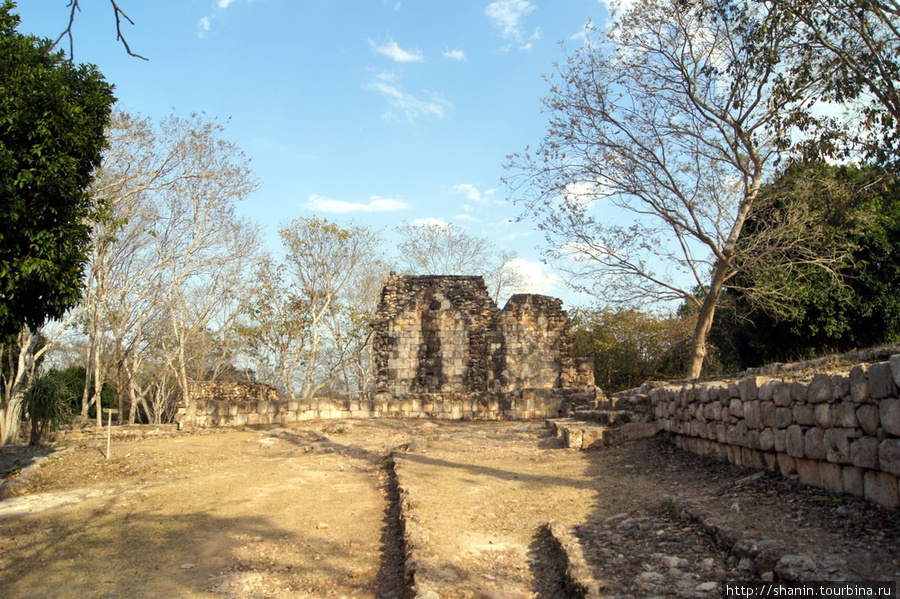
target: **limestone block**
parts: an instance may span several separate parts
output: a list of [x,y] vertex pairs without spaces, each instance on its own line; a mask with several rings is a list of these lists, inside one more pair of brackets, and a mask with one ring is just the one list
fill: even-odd
[[785,430],[781,429],[776,429],[773,433],[773,449],[777,452],[786,452],[786,438],[787,434]]
[[737,382],[732,381],[728,383],[728,398],[740,398],[740,390]]
[[889,358],[889,362],[893,380],[896,386],[900,387],[900,355],[894,355]]
[[796,465],[798,477],[800,483],[814,486],[821,487],[821,480],[819,470],[819,465],[818,461],[810,459],[796,459]]
[[900,476],[900,439],[884,439],[879,446],[878,452],[879,470],[887,472],[896,476]]
[[859,426],[859,422],[856,413],[857,405],[849,401],[839,401],[831,405],[831,417],[832,425],[836,427],[849,428],[855,428]]
[[868,378],[868,374],[869,364],[860,364],[851,369],[849,374],[850,396],[853,401],[860,402],[870,398]]
[[757,400],[744,401],[743,408],[744,421],[748,429],[760,429],[760,402]]
[[748,401],[757,400],[759,397],[758,393],[759,387],[765,383],[768,379],[760,376],[750,376],[752,377],[747,377],[738,382],[738,389],[739,395],[742,401]]
[[779,470],[782,475],[787,478],[794,478],[797,476],[796,459],[785,453],[779,453],[777,455],[777,461]]
[[835,400],[850,399],[850,385],[849,376],[845,374],[840,373],[832,375],[833,389],[833,399]]
[[779,381],[774,382],[773,400],[776,406],[785,407],[789,406],[791,404],[792,398],[791,394],[792,384],[787,382]]
[[796,381],[791,383],[790,382],[791,390],[791,397],[792,401],[807,401],[808,384]]
[[774,403],[770,401],[761,401],[759,405],[760,415],[759,413],[760,428],[773,427],[775,426],[775,415],[776,407]]
[[885,472],[867,471],[864,474],[864,496],[868,499],[887,507],[893,509],[900,507],[900,495],[898,495],[898,480],[896,476]]
[[708,420],[712,420],[717,421],[721,420],[723,407],[720,401],[716,400],[708,403],[704,406],[704,415]]
[[760,443],[759,439],[760,433],[758,430],[749,430],[745,433],[744,440],[742,446],[748,447],[754,449],[760,449]]
[[814,408],[815,425],[824,429],[832,427],[831,405],[827,403],[816,404]]
[[720,444],[724,445],[727,441],[727,426],[723,423],[716,423],[715,426],[715,440]]
[[819,471],[821,486],[825,489],[831,492],[840,493],[844,492],[843,483],[842,468],[839,464],[823,462],[819,464]]
[[894,382],[891,371],[891,366],[889,362],[883,362],[870,365],[868,373],[869,389],[871,398],[876,399],[880,399],[897,396],[897,386]]
[[766,428],[759,433],[758,443],[759,445],[759,449],[766,452],[774,450],[774,430],[770,428]]
[[810,403],[819,403],[829,401],[833,399],[833,383],[831,375],[824,373],[816,373],[808,387],[806,400]]
[[759,386],[758,393],[758,399],[762,401],[772,401],[773,399],[775,387],[780,381],[772,380],[766,380],[763,384]]
[[874,437],[862,437],[850,443],[850,460],[853,465],[861,468],[878,469],[879,441]]
[[765,469],[765,462],[762,456],[762,452],[746,447],[741,449],[742,466],[761,470]]
[[813,426],[816,424],[814,406],[804,404],[802,405],[798,405],[793,408],[793,418],[796,423],[805,426]]
[[825,430],[823,438],[826,452],[826,458],[828,462],[840,464],[847,464],[851,462],[850,439],[850,429],[830,428]]
[[793,415],[791,409],[784,407],[776,407],[774,415],[774,426],[779,429],[785,429],[793,423]]
[[743,415],[743,403],[741,399],[737,398],[732,398],[728,404],[729,414],[733,416],[742,417]]
[[879,417],[881,426],[884,431],[892,435],[900,437],[900,399],[885,399],[880,402]]
[[876,435],[880,424],[879,407],[872,404],[863,404],[857,408],[855,413],[861,427],[866,434],[872,436]]
[[827,455],[824,440],[824,430],[817,427],[812,427],[804,434],[804,454],[806,458],[813,460],[825,460]]
[[797,425],[792,425],[786,429],[786,449],[788,454],[795,458],[800,458],[804,457],[804,438],[802,426]]
[[864,493],[863,478],[863,470],[853,466],[844,466],[842,469],[842,482],[844,492],[850,494],[860,497],[862,497]]

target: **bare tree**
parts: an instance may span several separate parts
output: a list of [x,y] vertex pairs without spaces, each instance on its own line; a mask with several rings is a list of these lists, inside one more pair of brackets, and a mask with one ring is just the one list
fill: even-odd
[[[50,47],[45,52],[52,52],[64,38],[68,38],[69,42],[69,55],[71,59],[74,55],[74,35],[73,30],[77,13],[81,11],[80,0],[70,0],[68,6],[70,10],[67,26]],[[123,20],[134,26],[134,23],[119,5],[116,0],[109,0],[116,22],[116,27],[117,41],[120,41],[129,55],[144,60],[149,60],[149,59],[133,52],[122,31]]]
[[537,151],[511,157],[509,183],[548,239],[551,256],[572,275],[573,284],[605,300],[634,304],[685,301],[699,308],[687,376],[699,377],[706,353],[706,340],[722,288],[735,273],[735,253],[742,228],[766,177],[772,173],[777,160],[786,106],[815,96],[816,82],[794,90],[790,100],[774,92],[783,82],[778,66],[796,50],[783,30],[765,27],[764,5],[744,6],[718,0],[673,3],[660,0],[642,0],[618,17],[610,29],[602,33],[589,31],[587,43],[558,68],[546,105],[551,116],[547,134]]
[[285,224],[279,232],[286,249],[285,279],[290,290],[286,297],[300,322],[295,324],[305,328],[305,343],[301,350],[303,369],[297,396],[307,398],[339,378],[350,364],[359,365],[360,356],[364,354],[369,341],[368,325],[374,312],[377,286],[373,284],[373,278],[379,278],[384,269],[379,258],[380,237],[369,228],[351,224],[345,227],[318,218],[300,218]]
[[410,273],[441,275],[483,275],[490,294],[498,303],[524,287],[524,280],[520,273],[512,267],[512,262],[516,257],[515,253],[502,250],[485,237],[472,235],[452,223],[436,223],[414,224],[405,222],[395,228],[403,239],[397,246],[402,269]]

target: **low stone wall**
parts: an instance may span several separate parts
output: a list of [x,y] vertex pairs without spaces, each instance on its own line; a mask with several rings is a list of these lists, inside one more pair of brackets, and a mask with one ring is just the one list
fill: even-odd
[[465,420],[533,420],[559,417],[573,405],[596,399],[599,390],[593,387],[565,389],[527,389],[511,393],[417,394],[388,399],[366,400],[315,398],[308,400],[281,399],[268,387],[243,383],[213,383],[205,382],[192,385],[190,407],[180,409],[175,419],[181,429],[197,428],[285,424],[314,419],[345,419],[390,418]]
[[717,457],[738,465],[775,471],[806,484],[865,497],[890,508],[900,508],[900,418],[900,354],[885,362],[858,365],[844,373],[818,373],[804,380],[794,380],[753,376],[731,381],[717,381],[658,386],[649,385],[623,394],[650,400],[658,429],[672,434],[677,445],[694,453]]

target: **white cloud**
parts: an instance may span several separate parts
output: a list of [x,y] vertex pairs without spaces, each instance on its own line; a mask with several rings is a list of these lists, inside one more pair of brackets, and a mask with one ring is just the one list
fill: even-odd
[[466,183],[455,185],[451,188],[452,192],[459,195],[463,195],[470,201],[480,204],[487,204],[491,202],[491,197],[495,194],[497,190],[493,189],[482,191],[473,185]]
[[534,33],[529,36],[525,33],[524,22],[525,18],[537,8],[527,0],[496,0],[487,6],[485,13],[495,27],[500,30],[500,34],[502,38],[519,43],[521,49],[530,49],[534,41],[540,38],[540,29],[535,29]]
[[386,212],[402,210],[409,208],[407,203],[399,200],[372,196],[367,203],[350,202],[328,198],[317,194],[309,195],[306,207],[314,211],[337,213],[362,212],[370,213],[373,212]]
[[199,20],[198,24],[200,29],[198,33],[198,37],[205,38],[211,27],[211,22],[209,17],[203,17]]
[[551,272],[547,272],[548,267],[545,263],[525,260],[521,258],[515,258],[506,263],[520,274],[524,280],[523,287],[520,292],[523,293],[552,294],[560,288],[564,286],[564,281],[557,275]]
[[379,80],[368,87],[370,89],[379,93],[395,108],[401,110],[408,121],[413,122],[422,117],[435,117],[441,119],[445,117],[447,110],[453,106],[438,94],[430,93],[428,99],[422,99],[403,91],[398,87],[389,82],[393,79],[387,76],[378,76]]
[[217,4],[219,8],[226,9],[231,4],[235,2],[237,0],[218,0]]
[[378,53],[388,57],[397,62],[403,63],[414,62],[424,62],[424,56],[419,50],[408,51],[403,49],[394,41],[389,39],[384,45],[377,45],[374,41],[369,40],[370,47]]
[[459,61],[466,61],[466,56],[464,51],[458,49],[450,50],[449,49],[443,52],[443,56],[449,59]]

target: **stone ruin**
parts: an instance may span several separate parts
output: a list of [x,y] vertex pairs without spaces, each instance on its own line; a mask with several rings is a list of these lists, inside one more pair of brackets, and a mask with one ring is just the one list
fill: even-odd
[[302,400],[280,399],[275,389],[254,383],[195,382],[175,419],[182,428],[282,424],[321,418],[425,418],[459,420],[486,420],[555,418],[568,413],[573,406],[595,401],[603,393],[594,386],[593,358],[574,358],[571,325],[560,299],[540,295],[515,294],[501,311],[490,297],[481,276],[405,276],[392,273],[386,279],[372,327],[375,370],[375,392],[373,397],[314,398]]
[[545,390],[542,396],[565,395],[565,390],[594,388],[593,359],[576,359],[573,354],[573,336],[568,315],[562,308],[561,300],[543,295],[519,294],[512,296],[502,310],[497,307],[480,276],[411,276],[392,273],[386,278],[373,327],[376,399],[404,398],[437,394],[451,396],[521,393],[525,390]]

